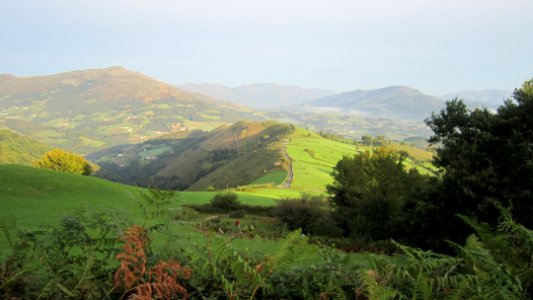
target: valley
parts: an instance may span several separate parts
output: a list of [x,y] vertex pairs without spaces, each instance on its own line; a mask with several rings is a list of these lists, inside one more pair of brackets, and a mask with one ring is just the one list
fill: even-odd
[[[3,76],[0,85],[1,126],[0,133],[0,264],[0,295],[26,295],[43,298],[118,299],[137,295],[144,284],[159,286],[161,280],[150,275],[159,272],[180,289],[171,293],[194,299],[229,298],[272,299],[317,299],[323,295],[345,299],[380,299],[371,293],[373,288],[398,296],[416,294],[421,285],[428,284],[428,295],[443,296],[441,288],[462,292],[461,286],[476,287],[487,283],[479,270],[471,265],[491,266],[494,260],[510,266],[506,258],[497,255],[500,245],[478,243],[476,238],[511,240],[520,233],[522,244],[513,247],[528,260],[530,230],[511,219],[511,212],[528,225],[528,176],[515,177],[531,172],[527,162],[510,160],[508,154],[519,149],[527,160],[531,153],[511,145],[528,139],[522,133],[514,118],[527,119],[520,105],[530,97],[530,84],[524,83],[523,94],[515,93],[517,105],[509,104],[496,114],[488,110],[471,109],[459,99],[445,103],[407,87],[392,87],[369,91],[360,90],[332,95],[325,91],[289,88],[293,94],[329,94],[299,105],[256,110],[239,103],[226,102],[186,91],[120,67],[27,78]],[[463,213],[487,222],[498,220],[500,228],[521,228],[480,234],[478,226],[473,229],[456,216]],[[68,173],[68,151],[81,153],[93,170],[84,175]],[[64,171],[51,170],[39,161],[54,148],[64,148],[48,159],[51,166],[60,165]],[[497,139],[516,138],[508,147],[485,152]],[[276,85],[265,97],[275,95],[282,104],[285,87]],[[508,273],[495,271],[496,278],[518,277],[519,268]],[[486,199],[501,199],[502,210],[491,209]],[[487,250],[487,261],[469,254]],[[379,278],[391,270],[398,273],[385,282]],[[504,196],[512,198],[521,211],[512,209]],[[248,87],[248,92],[264,89],[270,85]],[[135,287],[127,287],[127,276],[132,276]],[[450,282],[446,281],[450,273],[460,279]],[[518,190],[505,184],[512,178]],[[453,247],[468,254],[452,254]],[[489,293],[480,288],[476,295]],[[488,160],[492,166],[482,168]],[[456,243],[452,248],[445,240]],[[498,186],[497,191],[486,184]]]

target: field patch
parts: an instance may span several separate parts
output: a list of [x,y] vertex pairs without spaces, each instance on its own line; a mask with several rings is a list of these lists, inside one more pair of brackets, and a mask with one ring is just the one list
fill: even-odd
[[271,184],[278,185],[283,183],[287,175],[287,172],[283,171],[279,171],[281,172],[272,172],[265,175],[253,181],[251,184]]

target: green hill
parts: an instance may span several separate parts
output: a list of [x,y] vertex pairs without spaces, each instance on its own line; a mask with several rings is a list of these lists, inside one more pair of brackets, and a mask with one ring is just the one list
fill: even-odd
[[287,151],[293,162],[292,164],[294,173],[294,177],[291,188],[307,192],[324,192],[326,185],[334,182],[331,174],[336,163],[344,156],[350,156],[356,154],[356,146],[327,139],[319,135],[303,129],[297,129],[289,138],[287,145]]
[[[289,135],[286,144],[287,152],[291,158],[294,177],[291,184],[291,188],[305,192],[324,192],[327,185],[333,182],[331,174],[336,163],[344,156],[351,156],[359,152],[370,150],[372,148],[358,144],[341,142],[324,138],[324,137],[304,129],[299,128]],[[389,147],[405,152],[407,156],[405,163],[407,168],[415,168],[421,173],[426,174],[430,174],[436,170],[431,163],[432,155],[430,152],[410,146],[397,143],[391,143]]]
[[[287,163],[283,150],[281,139],[294,130],[294,126],[272,122],[254,122],[242,121],[229,126],[221,126],[210,132],[192,131],[187,134],[174,134],[165,136],[136,145],[129,145],[121,146],[91,154],[87,157],[99,164],[101,168],[97,176],[125,183],[171,189],[205,190],[209,185],[219,189],[249,184],[259,179],[259,183],[266,183],[281,184],[286,176],[279,174],[286,171]],[[271,176],[274,171],[277,175]]]
[[0,165],[0,210],[2,219],[14,219],[18,225],[34,228],[52,221],[56,223],[60,216],[75,210],[85,207],[98,211],[105,211],[114,209],[119,210],[126,214],[131,215],[128,207],[132,206],[139,192],[138,188],[123,185],[88,176],[77,175],[55,171],[14,165]]
[[[246,122],[242,121],[230,126],[222,126],[210,132],[194,131],[175,133],[135,145],[123,145],[93,153],[87,157],[99,164],[102,168],[96,175],[107,179],[124,183],[171,189],[204,190],[210,186],[219,189],[248,185],[261,185],[268,184],[285,186],[297,191],[316,193],[323,193],[327,184],[332,182],[331,174],[336,163],[344,156],[350,156],[358,152],[371,149],[363,146],[331,140],[307,130],[284,124],[273,122]],[[410,168],[415,168],[424,173],[431,173],[430,162],[432,154],[426,151],[412,147],[393,143],[391,146],[408,154],[406,165]]]
[[0,128],[0,164],[10,164],[31,165],[45,153],[53,148],[52,147],[38,142],[28,137],[20,135],[8,129],[4,129]]
[[45,143],[80,153],[86,153],[123,143],[140,143],[149,138],[184,129],[212,129],[223,124],[231,123],[241,120],[244,113],[249,118],[254,118],[254,112],[243,106],[214,100],[202,95],[184,91],[136,72],[132,72],[120,67],[78,71],[52,75],[20,78],[9,75],[0,75],[0,125],[13,129]]
[[[84,208],[90,211],[115,212],[126,217],[140,220],[141,210],[136,203],[140,192],[145,189],[112,182],[94,177],[77,175],[49,170],[16,165],[0,165],[0,220],[14,220],[19,228],[37,228],[44,225],[56,224],[61,216],[67,215]],[[214,196],[215,192],[181,192],[177,198],[176,205],[189,204],[201,204],[206,203]],[[254,205],[273,205],[275,196],[264,196],[247,193],[238,193],[239,199],[242,203]]]

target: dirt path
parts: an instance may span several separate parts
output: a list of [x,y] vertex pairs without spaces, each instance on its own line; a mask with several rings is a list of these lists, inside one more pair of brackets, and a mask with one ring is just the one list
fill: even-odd
[[292,160],[287,151],[287,143],[284,143],[284,147],[283,150],[287,158],[289,163],[288,168],[288,174],[286,179],[282,186],[284,188],[290,188],[291,185],[293,180],[293,175]]

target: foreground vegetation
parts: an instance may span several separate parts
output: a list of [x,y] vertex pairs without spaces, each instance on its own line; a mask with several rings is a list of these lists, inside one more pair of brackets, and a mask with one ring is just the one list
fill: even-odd
[[[0,183],[2,194],[8,195],[3,204],[2,226],[4,237],[0,257],[0,295],[5,298],[78,299],[220,299],[508,299],[530,299],[533,295],[533,245],[531,189],[533,185],[532,148],[533,81],[528,81],[495,113],[480,109],[471,111],[459,100],[450,101],[440,113],[432,115],[426,122],[434,132],[431,142],[438,143],[435,160],[439,173],[431,176],[406,167],[410,154],[387,147],[367,148],[351,156],[343,156],[333,167],[333,177],[327,187],[329,198],[326,202],[319,193],[300,195],[294,199],[272,200],[276,192],[259,189],[255,195],[245,188],[238,192],[179,193],[122,186],[94,178],[8,165]],[[327,161],[311,148],[292,148],[295,163],[310,158]],[[94,207],[81,210],[69,203],[81,200]],[[184,195],[194,195],[204,200],[184,203]],[[315,137],[305,134],[293,137],[295,141]],[[362,249],[374,252],[353,254],[348,252]],[[104,201],[93,200],[99,190]],[[50,215],[36,217],[41,208]],[[15,223],[19,220],[27,219],[25,227]],[[120,210],[116,211],[117,199],[122,199]],[[29,201],[16,207],[22,198]],[[64,211],[70,204],[73,211]],[[33,200],[30,212],[27,204]]]

